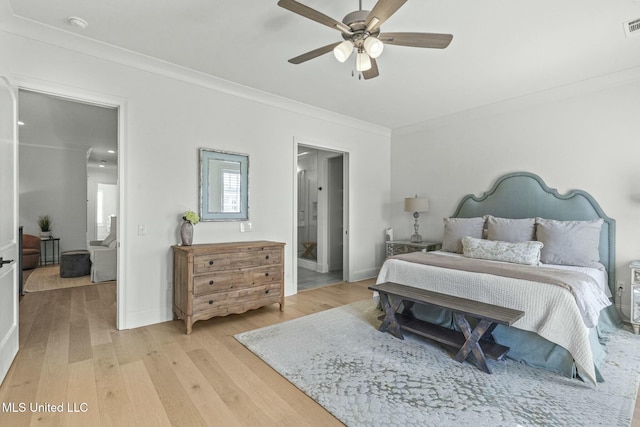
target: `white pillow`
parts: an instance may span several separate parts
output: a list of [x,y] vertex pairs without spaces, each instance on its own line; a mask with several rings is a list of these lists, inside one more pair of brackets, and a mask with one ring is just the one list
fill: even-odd
[[540,242],[536,241],[518,242],[519,243],[485,240],[467,236],[462,238],[463,252],[465,257],[501,261],[529,265],[539,265],[541,249],[544,245]]
[[116,241],[116,236],[115,232],[111,232],[102,242],[101,244],[102,246],[109,247],[112,242]]

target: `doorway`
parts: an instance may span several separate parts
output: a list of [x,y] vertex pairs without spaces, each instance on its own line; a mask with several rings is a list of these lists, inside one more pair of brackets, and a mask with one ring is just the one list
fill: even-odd
[[[41,89],[22,86],[18,90],[19,134],[19,221],[26,234],[39,236],[38,218],[47,214],[52,220],[52,234],[56,239],[57,250],[41,252],[41,264],[57,267],[60,263],[60,257],[63,251],[89,249],[89,243],[109,233],[110,217],[118,214],[120,197],[118,155],[121,130],[119,125],[121,117],[119,106],[105,104],[59,94],[53,94]],[[114,259],[113,277],[109,281],[116,279],[118,257],[113,247]],[[88,283],[102,281],[92,274],[86,277]],[[25,275],[28,281],[34,269]],[[32,277],[51,276],[43,273]],[[45,248],[49,242],[42,242]]]
[[344,260],[347,254],[345,250],[346,232],[346,194],[345,187],[346,153],[305,145],[297,144],[297,248],[296,252],[297,268],[297,287],[299,291],[342,282],[347,277]]

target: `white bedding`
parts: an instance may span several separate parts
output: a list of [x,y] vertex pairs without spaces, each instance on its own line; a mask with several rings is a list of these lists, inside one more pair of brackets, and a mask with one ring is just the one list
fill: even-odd
[[[590,329],[585,325],[581,311],[572,293],[563,287],[542,283],[487,274],[455,270],[394,259],[388,259],[383,265],[379,274],[377,284],[388,281],[417,287],[493,304],[522,310],[526,314],[512,326],[517,328],[534,332],[546,339],[568,350],[574,358],[577,368],[582,375],[596,383],[594,363],[589,340]],[[606,298],[601,282],[597,289],[592,289],[585,293],[601,294],[597,299]],[[462,256],[443,252],[442,256]]]

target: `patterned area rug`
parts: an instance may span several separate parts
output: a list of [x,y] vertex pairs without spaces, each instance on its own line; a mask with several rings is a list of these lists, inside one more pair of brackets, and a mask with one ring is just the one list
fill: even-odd
[[[31,272],[28,277],[24,286],[23,292],[34,292],[76,287],[89,285],[93,285],[90,275],[71,278],[60,278],[60,272],[59,265],[54,265],[52,266],[38,267]],[[102,282],[99,284],[106,283],[113,283],[111,282]]]
[[372,301],[363,301],[279,324],[239,334],[235,338],[291,382],[348,426],[418,425],[427,426],[475,425],[482,426],[630,426],[640,375],[640,339],[629,331],[621,330],[607,336],[608,361],[603,371],[606,382],[594,385],[507,360],[503,362],[489,361],[493,374],[486,374],[469,362],[458,363],[453,360],[453,353],[432,342],[408,334],[403,341],[377,331],[379,312]]

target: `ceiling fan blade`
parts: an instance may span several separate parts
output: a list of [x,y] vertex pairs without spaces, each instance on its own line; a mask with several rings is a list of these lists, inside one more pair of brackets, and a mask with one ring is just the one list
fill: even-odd
[[378,0],[378,1],[367,17],[366,22],[366,29],[369,33],[376,29],[391,16],[402,6],[405,4],[407,0]]
[[288,62],[294,64],[299,64],[315,58],[325,54],[332,51],[340,42],[336,42],[316,49],[303,54],[293,58],[289,59]]
[[398,32],[392,33],[381,33],[377,38],[386,44],[428,48],[437,48],[442,49],[448,47],[454,35],[449,34],[427,33]]
[[327,26],[348,34],[352,34],[351,29],[345,24],[327,16],[316,10],[298,2],[293,0],[279,0],[278,5],[297,14]]
[[376,60],[373,58],[371,58],[371,67],[368,71],[363,71],[362,74],[365,80],[366,80],[377,77],[379,75],[379,71],[378,69]]

